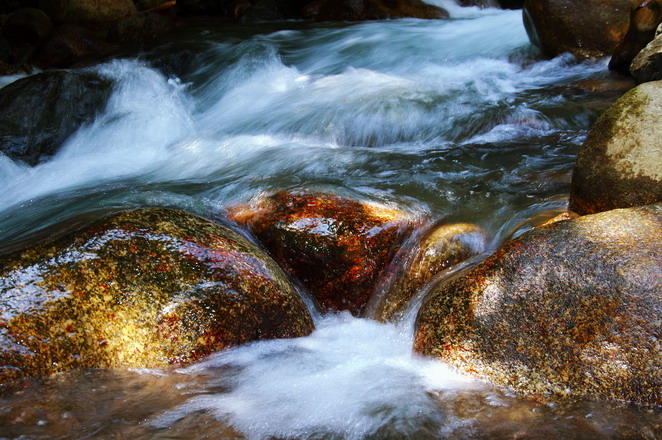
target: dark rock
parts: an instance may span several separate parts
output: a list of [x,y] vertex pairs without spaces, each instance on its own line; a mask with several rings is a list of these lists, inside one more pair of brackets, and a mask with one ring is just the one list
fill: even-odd
[[559,222],[530,231],[508,243],[485,261],[436,287],[421,307],[416,326],[415,351],[441,359],[464,371],[512,388],[523,394],[550,400],[585,397],[625,401],[648,405],[659,405],[662,386],[662,353],[659,339],[662,328],[662,252],[662,205],[616,210]]
[[67,23],[82,24],[107,22],[119,19],[137,13],[133,0],[39,0],[39,8],[46,12],[54,23]]
[[33,8],[23,8],[11,14],[5,23],[2,28],[2,35],[10,42],[17,45],[29,45],[36,46],[49,36],[53,30],[53,25],[49,17],[43,11]]
[[524,4],[523,15],[525,27],[532,43],[540,48],[547,57],[554,57],[565,52],[569,52],[576,56],[585,58],[592,57],[602,57],[611,54],[627,31],[630,0],[526,0]]
[[63,142],[82,125],[92,121],[99,112],[104,108],[111,91],[112,82],[93,73],[80,72],[52,71],[42,73],[21,79],[0,89],[0,106],[3,110],[0,114],[0,151],[12,158],[34,165],[55,154]]
[[621,41],[615,49],[609,64],[609,69],[624,74],[629,74],[630,67],[631,63],[637,54],[654,38],[656,29],[662,20],[662,1],[658,0],[634,0],[630,12],[629,26],[627,32]]
[[360,315],[374,292],[378,278],[395,253],[398,247],[419,222],[412,214],[372,203],[353,200],[330,194],[293,191],[286,191],[259,198],[246,205],[230,208],[230,219],[247,226],[280,265],[304,286],[319,303],[322,311],[335,310],[349,310],[355,315]]
[[430,5],[419,0],[314,0],[305,6],[302,11],[303,17],[320,21],[357,21],[402,18],[440,19],[449,17],[447,11],[435,6]]
[[313,330],[311,318],[303,302],[280,268],[262,251],[234,231],[183,212],[152,209],[122,213],[100,221],[82,230],[0,259],[0,381],[5,383],[9,380],[81,368],[130,367],[162,368],[172,364],[183,365],[219,350],[254,340],[305,336]]
[[450,268],[472,256],[477,255],[486,249],[488,237],[486,231],[476,225],[465,223],[455,223],[453,224],[443,224],[428,231],[421,237],[419,241],[406,250],[403,246],[396,260],[398,266],[383,288],[384,293],[374,297],[378,303],[369,305],[374,318],[383,321],[387,321],[400,314],[415,296],[419,289],[443,271]]
[[146,43],[154,41],[160,36],[173,27],[173,22],[166,17],[156,13],[149,13],[147,14],[141,14],[132,16],[113,22],[109,31],[109,40],[125,43]]
[[236,6],[241,1],[235,0],[178,0],[176,6],[178,15],[186,16],[191,15],[216,15],[230,17],[235,15],[234,10]]
[[58,27],[52,35],[40,46],[31,58],[31,62],[37,66],[44,69],[49,68],[63,68],[71,66],[88,58],[99,57],[110,53],[115,47],[106,42],[107,34],[105,31],[101,32],[96,32],[78,25],[72,24],[65,24]]
[[608,109],[592,127],[578,154],[572,177],[570,200],[570,209],[580,214],[587,214],[619,208],[646,205],[662,201],[662,145],[659,141],[662,137],[662,126],[660,122],[662,103],[662,82],[648,82],[631,90]]
[[646,82],[662,80],[662,36],[658,36],[649,43],[644,49],[639,52],[630,65],[630,73],[635,79],[638,84]]

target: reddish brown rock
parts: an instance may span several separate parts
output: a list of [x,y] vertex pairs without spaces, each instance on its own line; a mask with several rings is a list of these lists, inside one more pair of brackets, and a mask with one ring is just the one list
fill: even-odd
[[235,232],[184,212],[152,209],[124,213],[110,217],[82,230],[0,259],[0,383],[24,377],[44,375],[77,368],[127,367],[165,367],[172,364],[182,365],[227,347],[259,339],[296,337],[309,334],[314,329],[308,311],[284,273],[265,253]]
[[619,400],[659,406],[662,387],[662,354],[659,338],[662,331],[662,253],[662,205],[640,208],[622,209],[560,221],[528,232],[509,242],[485,261],[436,287],[421,307],[416,324],[415,350],[444,360],[464,371],[513,388],[521,393],[546,399],[587,397]]
[[277,261],[317,299],[322,310],[348,310],[357,315],[361,314],[374,291],[377,279],[400,245],[418,223],[418,219],[413,215],[378,204],[353,200],[335,195],[295,191],[287,191],[261,197],[247,205],[231,208],[229,214],[230,219],[247,226]]
[[579,57],[601,57],[612,54],[614,50],[627,31],[630,7],[630,0],[525,0],[523,12],[525,27],[532,42],[541,49],[546,56],[553,57],[565,52],[569,52]]
[[419,0],[315,0],[304,6],[302,13],[303,17],[320,21],[354,21],[375,20],[400,18],[440,19],[449,17],[447,11]]
[[630,67],[633,60],[641,50],[645,48],[648,43],[652,41],[655,36],[656,29],[662,20],[662,0],[633,0],[631,7],[629,25],[627,32],[614,51],[609,64],[609,69],[626,75],[630,73]]

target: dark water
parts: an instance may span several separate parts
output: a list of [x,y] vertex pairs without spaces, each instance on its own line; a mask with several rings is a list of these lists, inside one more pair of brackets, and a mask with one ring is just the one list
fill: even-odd
[[[582,84],[607,77],[605,60],[579,61],[567,55],[545,62],[529,44],[518,11],[460,9],[444,2],[453,15],[449,21],[404,20],[334,25],[287,23],[257,27],[188,28],[149,52],[90,68],[114,80],[114,92],[107,108],[94,123],[77,131],[55,158],[32,169],[0,156],[0,247],[5,251],[36,239],[42,231],[66,222],[83,223],[118,209],[149,206],[176,207],[205,216],[222,217],[226,204],[246,200],[262,191],[296,186],[324,190],[390,204],[437,218],[477,223],[492,234],[494,247],[527,220],[565,209],[574,157],[592,122],[618,96],[618,92],[590,92]],[[85,371],[39,380],[20,393],[0,398],[0,438],[218,438],[397,439],[454,438],[461,439],[654,438],[662,436],[659,413],[624,406],[585,402],[559,407],[537,404],[458,375],[442,364],[411,355],[412,321],[386,324],[341,315],[319,318],[315,335],[297,340],[262,342],[217,355],[185,371]]]

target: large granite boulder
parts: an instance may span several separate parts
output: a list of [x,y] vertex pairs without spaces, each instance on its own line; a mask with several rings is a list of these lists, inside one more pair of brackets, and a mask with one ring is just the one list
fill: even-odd
[[448,17],[448,13],[444,9],[425,3],[420,0],[315,0],[304,6],[302,13],[304,17],[318,21],[354,21],[375,20],[399,18],[439,19]]
[[609,64],[609,69],[624,74],[629,74],[631,64],[633,60],[637,55],[648,43],[652,41],[655,35],[656,29],[662,20],[662,0],[633,0],[630,15],[629,26],[627,32],[621,41],[615,49]]
[[662,36],[659,36],[654,39],[643,49],[633,59],[629,69],[630,73],[638,84],[646,82],[662,80]]
[[631,90],[608,109],[593,126],[579,152],[573,172],[570,199],[570,209],[580,214],[588,214],[618,208],[650,204],[662,201],[662,127],[659,120],[662,116],[662,82],[648,82]]
[[393,270],[393,275],[384,280],[384,284],[375,296],[375,301],[370,304],[371,314],[375,319],[386,321],[400,315],[418,292],[420,288],[430,281],[439,273],[454,266],[463,261],[482,252],[486,249],[488,240],[487,232],[477,225],[466,223],[453,223],[440,225],[425,232],[420,238],[418,242],[402,248],[396,259],[398,265]]
[[530,40],[543,51],[546,56],[553,57],[565,52],[569,52],[579,57],[585,58],[592,57],[601,57],[612,54],[626,32],[628,28],[628,20],[630,8],[630,0],[525,0],[523,12],[524,23]]
[[265,253],[236,232],[184,212],[159,209],[146,209],[118,214],[52,241],[0,258],[0,382],[80,368],[127,367],[166,367],[173,364],[182,365],[224,348],[259,339],[297,337],[309,334],[313,328],[310,315],[299,295],[280,268]]
[[373,203],[354,200],[331,194],[297,191],[285,191],[260,197],[248,204],[229,208],[229,218],[249,228],[252,233],[282,267],[303,285],[319,303],[322,311],[335,310],[348,310],[355,315],[361,315],[374,291],[379,277],[403,241],[419,223],[419,219],[411,214],[395,209]]
[[662,205],[615,210],[554,223],[528,232],[509,242],[485,261],[436,287],[421,307],[416,324],[415,351],[444,360],[464,371],[513,388],[521,393],[543,399],[559,399],[584,397],[620,400],[649,405],[660,404],[662,385],[662,353],[660,343],[662,307]]
[[34,165],[47,159],[57,152],[64,141],[83,124],[92,122],[99,112],[103,110],[112,90],[112,81],[90,72],[49,71],[21,79],[0,89],[0,152],[12,158]]
[[52,20],[57,23],[73,23],[82,24],[108,22],[122,18],[136,13],[137,10],[134,4],[133,0],[39,0],[39,8],[47,13]]

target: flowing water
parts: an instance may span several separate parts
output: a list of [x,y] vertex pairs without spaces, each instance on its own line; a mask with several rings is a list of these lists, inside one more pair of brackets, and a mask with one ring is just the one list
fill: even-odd
[[[299,187],[324,190],[395,205],[433,217],[477,223],[493,235],[492,248],[535,218],[565,209],[574,157],[592,122],[619,94],[615,92],[592,92],[582,84],[607,77],[606,60],[579,61],[568,55],[544,61],[528,42],[519,11],[463,8],[442,0],[453,16],[447,21],[400,20],[351,24],[278,23],[255,26],[188,26],[151,50],[88,68],[114,81],[113,93],[105,111],[91,124],[76,131],[53,159],[32,168],[0,156],[0,252],[8,252],[72,222],[85,222],[112,211],[145,206],[175,207],[208,217],[222,218],[224,207],[272,189]],[[580,403],[560,407],[532,402],[460,375],[438,362],[414,356],[411,352],[414,310],[399,323],[383,324],[342,314],[317,317],[315,334],[301,339],[255,343],[220,354],[180,371],[83,371],[38,380],[26,390],[0,398],[0,438],[250,438],[354,439],[439,438],[654,438],[661,435],[659,413],[619,405]]]

